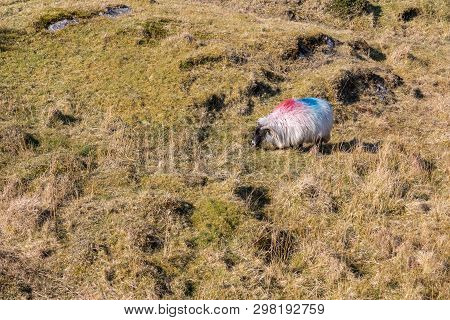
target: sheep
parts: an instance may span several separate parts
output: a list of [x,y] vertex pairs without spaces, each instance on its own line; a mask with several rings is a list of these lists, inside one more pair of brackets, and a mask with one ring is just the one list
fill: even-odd
[[322,99],[309,97],[300,99],[289,99],[284,101],[276,107],[272,113],[265,117],[258,119],[252,143],[255,148],[274,149],[281,149],[290,147],[299,148],[305,143],[323,144],[322,142],[326,143],[330,140],[330,136],[333,123],[333,108],[327,101]]

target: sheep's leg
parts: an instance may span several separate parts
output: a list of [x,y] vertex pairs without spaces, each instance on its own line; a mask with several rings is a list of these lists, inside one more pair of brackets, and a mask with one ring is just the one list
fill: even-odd
[[312,145],[310,145],[308,149],[309,149],[309,152],[313,154],[317,154],[319,151],[320,150],[319,147],[320,140],[318,139],[312,141]]
[[322,145],[322,138],[320,137],[318,138],[317,137],[313,143],[313,146],[311,147],[316,149],[319,148],[319,151]]
[[318,144],[318,148],[319,150],[323,150],[323,145],[324,139],[322,138],[320,138]]
[[319,150],[323,150],[323,145],[324,143],[328,143],[330,139],[330,135],[327,135],[327,136],[319,138],[318,140],[318,144]]
[[320,150],[318,144],[314,144],[310,147],[309,151],[310,153],[315,154],[315,155],[319,153]]
[[295,144],[291,145],[292,148],[297,150],[300,151],[304,151],[303,147],[303,143],[297,143],[299,144]]

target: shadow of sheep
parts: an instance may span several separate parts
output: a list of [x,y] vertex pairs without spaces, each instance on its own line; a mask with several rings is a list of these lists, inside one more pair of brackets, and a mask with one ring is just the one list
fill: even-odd
[[[380,142],[371,143],[369,142],[362,142],[357,139],[353,139],[349,141],[340,142],[336,143],[323,144],[319,147],[318,151],[323,155],[330,155],[336,152],[341,152],[352,153],[359,145],[363,151],[370,153],[377,153],[380,148]],[[299,149],[303,152],[308,152],[315,146],[313,145]]]

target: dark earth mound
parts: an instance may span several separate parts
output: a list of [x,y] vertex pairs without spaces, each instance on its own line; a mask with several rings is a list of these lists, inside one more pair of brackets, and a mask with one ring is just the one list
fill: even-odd
[[395,96],[392,90],[403,84],[403,80],[399,76],[391,74],[384,77],[370,70],[360,70],[350,71],[348,70],[339,75],[335,82],[336,99],[344,104],[351,104],[359,101],[363,95],[374,97],[379,101],[388,104],[395,101]]
[[64,125],[68,125],[78,121],[78,119],[71,115],[65,114],[60,110],[56,109],[50,111],[49,116],[47,122],[48,127],[52,127],[58,124],[59,123]]
[[332,54],[335,52],[335,48],[338,43],[339,42],[327,35],[323,34],[320,34],[306,37],[302,36],[298,37],[296,41],[296,46],[285,51],[282,56],[282,60],[294,60],[303,59],[308,57],[315,53],[320,51],[325,54]]
[[423,93],[420,88],[415,88],[413,91],[413,96],[417,99],[423,99],[425,97]]
[[138,240],[138,246],[142,252],[147,253],[153,253],[158,251],[162,249],[164,245],[163,241],[157,232],[154,228],[150,228],[141,239]]
[[26,132],[21,128],[17,126],[11,126],[0,129],[0,151],[13,154],[16,154],[21,151],[26,150],[32,149],[38,147],[40,144],[39,140],[35,138],[32,134]]
[[17,30],[16,30],[8,28],[0,28],[0,52],[2,52],[6,51],[10,49],[16,44],[17,44],[18,37],[24,33]]
[[245,202],[251,211],[253,216],[258,220],[264,220],[266,217],[263,211],[265,206],[269,204],[271,199],[268,194],[268,190],[262,187],[244,186],[239,186],[234,189],[234,194]]
[[258,81],[254,81],[247,87],[246,91],[246,95],[250,97],[258,97],[263,98],[270,97],[276,95],[280,93],[280,89],[278,88],[274,88],[270,85],[262,81],[256,80]]
[[256,243],[257,248],[263,253],[264,261],[268,264],[275,261],[283,262],[287,262],[290,258],[294,250],[296,239],[294,234],[288,230],[280,229],[269,226],[261,230],[260,236]]
[[348,44],[352,49],[352,54],[358,58],[364,60],[364,57],[368,57],[373,60],[378,61],[383,61],[386,59],[386,55],[379,50],[375,48],[370,46],[365,40],[360,39],[358,40],[348,42]]
[[403,21],[406,22],[408,22],[419,16],[421,12],[420,9],[416,8],[412,7],[414,8],[409,8],[405,10],[401,13],[399,18]]
[[251,210],[259,210],[263,209],[266,205],[270,203],[270,198],[267,189],[262,187],[244,186],[240,186],[234,189],[234,194],[246,202],[249,206]]

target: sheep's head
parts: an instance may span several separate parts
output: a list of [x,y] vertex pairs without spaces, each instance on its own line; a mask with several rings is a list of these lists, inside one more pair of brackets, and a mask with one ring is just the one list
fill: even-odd
[[255,130],[253,138],[251,143],[253,147],[258,148],[271,149],[276,148],[277,142],[276,144],[277,137],[276,133],[269,127],[258,124]]

